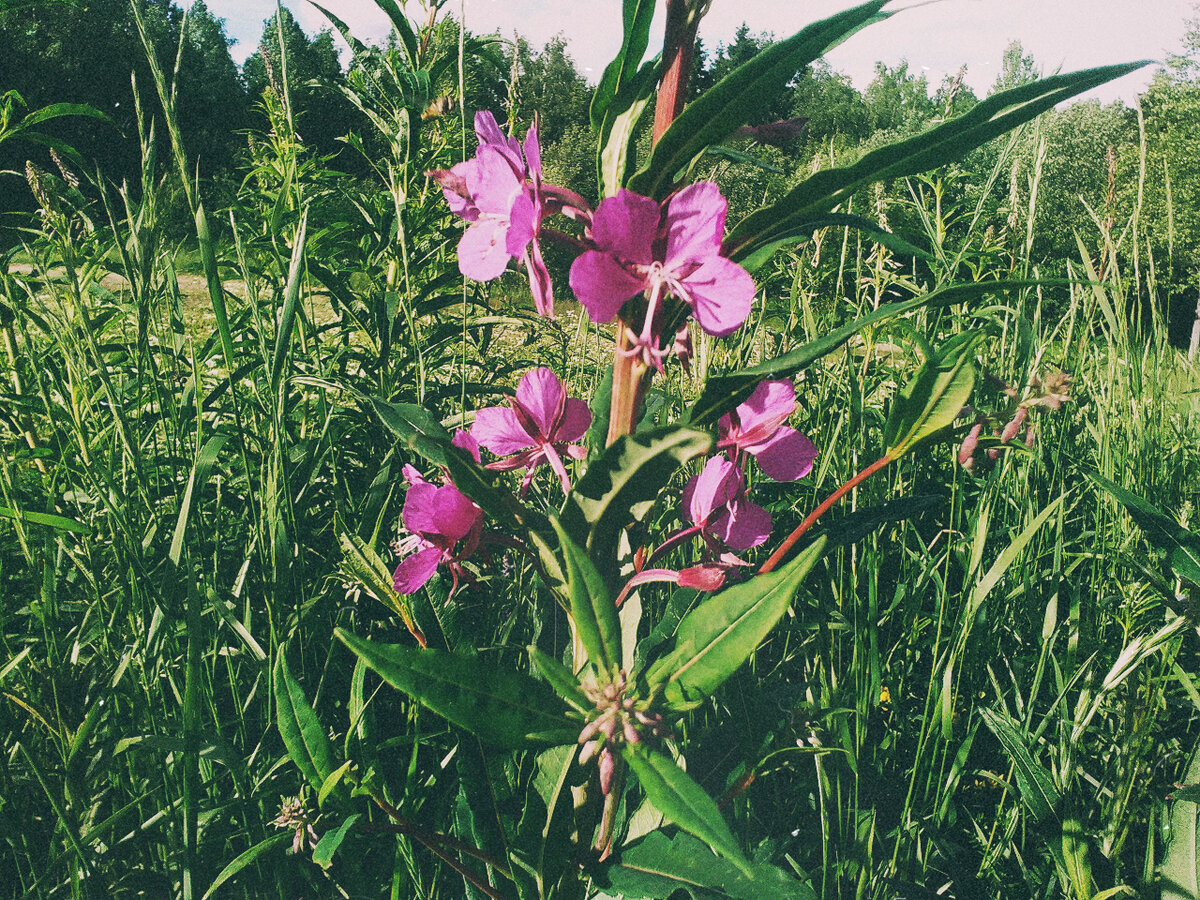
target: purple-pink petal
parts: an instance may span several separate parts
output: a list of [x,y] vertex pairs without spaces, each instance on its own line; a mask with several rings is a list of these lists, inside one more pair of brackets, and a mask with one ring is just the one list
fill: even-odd
[[739,445],[744,445],[745,441],[753,442],[766,438],[787,421],[796,408],[794,384],[787,379],[761,381],[747,400],[737,408],[739,423]]
[[554,435],[556,441],[576,441],[582,438],[592,421],[592,414],[586,402],[576,398],[567,398],[563,414]]
[[645,285],[644,280],[631,273],[609,254],[590,249],[577,257],[570,268],[570,286],[594,323],[606,323],[612,320],[626,300],[641,292]]
[[771,518],[769,513],[761,507],[744,498],[736,498],[717,514],[710,524],[710,530],[730,548],[736,550],[746,550],[764,542],[770,534],[771,526]]
[[519,258],[523,256],[534,237],[540,224],[537,209],[528,191],[522,191],[514,196],[509,211],[506,238],[506,249],[510,257]]
[[727,203],[716,184],[709,182],[700,182],[688,186],[669,201],[667,208],[667,234],[665,264],[670,270],[690,261],[701,262],[718,254],[724,234]]
[[535,445],[535,441],[522,426],[513,410],[505,405],[477,410],[470,432],[480,445],[498,456],[506,456],[529,448]]
[[399,563],[394,573],[394,587],[400,594],[411,594],[420,589],[434,574],[442,557],[442,552],[439,548],[430,546],[407,557]]
[[521,150],[520,144],[515,137],[509,137],[501,130],[493,114],[485,110],[477,112],[474,121],[474,129],[480,144],[480,150],[487,148],[494,150],[502,156],[518,171],[522,169]]
[[781,426],[766,440],[746,448],[756,459],[759,465],[769,478],[779,482],[794,481],[809,474],[818,455],[817,449],[808,437],[796,430],[786,426]]
[[538,128],[538,123],[536,119],[527,132],[523,147],[528,173],[536,179],[540,179],[542,174],[542,166]]
[[431,484],[416,484],[409,489],[402,512],[402,517],[405,527],[411,532],[427,539],[440,536],[453,541],[459,540],[469,532],[481,515],[480,510],[453,485],[435,486]]
[[511,258],[506,246],[507,223],[487,216],[477,221],[469,227],[460,240],[457,249],[459,268],[463,275],[475,281],[486,282],[499,277],[505,270]]
[[532,254],[525,257],[525,262],[528,272],[530,288],[537,312],[547,318],[554,319],[554,302],[552,280],[544,260],[538,239],[534,238],[531,243]]
[[684,490],[682,499],[686,520],[698,525],[703,525],[708,522],[714,511],[722,508],[741,492],[744,483],[740,471],[724,457],[716,456],[709,460],[700,474],[689,481]]
[[706,332],[718,337],[728,335],[741,326],[749,315],[756,288],[752,278],[742,267],[723,257],[711,256],[683,280],[683,285],[689,295],[684,298],[692,306],[695,319]]
[[464,450],[470,454],[476,463],[481,463],[480,445],[477,440],[467,431],[462,429],[457,429],[451,440],[452,445]]
[[481,147],[472,167],[465,172],[468,191],[481,213],[491,213],[507,219],[515,197],[523,188],[523,178],[515,172],[503,154],[489,147]]
[[660,217],[660,207],[654,200],[623,189],[615,195],[601,201],[593,215],[592,236],[598,248],[624,261],[647,266],[653,259],[653,244],[657,234]]
[[543,438],[554,439],[554,431],[565,400],[565,390],[553,371],[545,367],[540,367],[526,372],[519,383],[516,393],[516,401],[529,415],[539,430]]

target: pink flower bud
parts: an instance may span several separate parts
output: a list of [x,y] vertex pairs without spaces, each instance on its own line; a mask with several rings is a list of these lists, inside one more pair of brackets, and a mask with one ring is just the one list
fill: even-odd
[[626,741],[631,744],[638,744],[641,740],[641,736],[631,720],[627,719],[623,719],[623,730]]
[[606,746],[600,753],[599,762],[600,785],[601,785],[602,794],[608,795],[611,789],[615,766],[615,761],[610,749]]
[[969,470],[968,464],[972,461],[973,456],[977,447],[982,428],[982,423],[976,423],[967,434],[961,446],[958,456],[958,462]]
[[1001,442],[1008,443],[1016,436],[1025,420],[1027,415],[1027,411],[1025,407],[1019,407],[1012,420],[1006,425],[1001,434]]
[[579,763],[583,765],[587,764],[595,754],[600,746],[599,740],[590,740],[582,746],[579,756]]

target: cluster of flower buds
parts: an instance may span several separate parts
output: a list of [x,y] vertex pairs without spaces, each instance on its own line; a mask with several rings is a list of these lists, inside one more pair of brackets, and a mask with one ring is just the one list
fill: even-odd
[[666,731],[661,714],[649,712],[649,703],[626,693],[628,685],[626,672],[621,669],[616,680],[601,686],[595,683],[583,685],[586,695],[594,704],[597,715],[588,721],[579,735],[578,742],[582,747],[579,758],[580,764],[587,764],[592,758],[597,757],[602,794],[610,793],[615,767],[614,750],[618,750],[623,743],[638,744],[643,740],[643,732],[655,737],[664,737]]
[[1056,370],[1043,377],[1035,376],[1031,379],[1028,392],[1024,398],[1020,398],[1017,390],[994,376],[989,376],[1016,405],[1009,419],[1002,425],[991,417],[980,414],[965,438],[958,453],[958,462],[969,472],[974,472],[977,464],[977,451],[985,427],[991,427],[995,438],[999,440],[999,445],[988,447],[983,453],[990,462],[996,462],[1004,447],[1019,439],[1027,448],[1032,448],[1036,441],[1036,434],[1029,416],[1030,410],[1038,408],[1057,412],[1069,398],[1070,376],[1062,371]]
[[303,853],[308,846],[315,846],[320,838],[314,828],[304,801],[299,797],[282,799],[279,815],[270,824],[280,828],[294,831],[291,852],[295,854]]

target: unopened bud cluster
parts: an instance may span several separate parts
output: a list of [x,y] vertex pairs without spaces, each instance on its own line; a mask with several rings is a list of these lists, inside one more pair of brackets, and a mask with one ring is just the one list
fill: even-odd
[[610,792],[615,768],[614,750],[619,748],[622,743],[639,744],[643,740],[643,731],[657,738],[667,733],[660,714],[648,712],[648,702],[626,694],[628,684],[626,671],[621,670],[615,680],[602,686],[594,684],[584,686],[585,693],[594,704],[597,715],[586,724],[579,735],[578,742],[582,745],[579,760],[582,765],[598,756],[601,790],[606,795]]
[[[1070,375],[1060,371],[1054,371],[1042,378],[1036,375],[1031,379],[1028,394],[1018,402],[1012,415],[1002,427],[989,416],[980,414],[960,447],[958,461],[968,471],[974,471],[976,463],[976,451],[985,426],[994,424],[994,437],[998,438],[1001,445],[1009,444],[1019,437],[1025,446],[1032,449],[1036,441],[1036,434],[1029,418],[1029,410],[1036,408],[1052,411],[1060,411],[1064,403],[1070,399]],[[1011,400],[1018,401],[1019,395],[1016,389],[992,376],[992,380],[997,383]],[[993,462],[998,459],[1003,448],[999,446],[991,446],[985,452],[987,459]]]

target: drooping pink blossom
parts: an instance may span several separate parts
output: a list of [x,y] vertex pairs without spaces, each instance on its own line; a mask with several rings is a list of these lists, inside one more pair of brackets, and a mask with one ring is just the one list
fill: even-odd
[[[461,578],[471,578],[461,564],[478,548],[482,529],[482,510],[454,486],[445,474],[446,483],[440,486],[427,480],[414,467],[406,465],[403,471],[409,486],[401,516],[406,536],[396,543],[396,552],[403,557],[394,573],[394,587],[401,594],[411,594],[418,590],[433,576],[440,565],[445,565],[453,577],[451,593],[456,589]],[[468,433],[460,430],[454,436],[452,443],[471,454],[479,462],[479,446]]]
[[581,460],[587,455],[585,449],[573,443],[583,437],[591,421],[591,413],[584,401],[568,397],[564,386],[550,369],[543,367],[525,373],[508,406],[490,407],[477,411],[471,434],[481,446],[504,458],[488,466],[500,470],[527,469],[521,492],[528,489],[535,467],[545,461],[559,477],[564,493],[570,489],[570,483],[562,455]]
[[789,379],[761,381],[746,402],[740,404],[732,414],[727,414],[720,419],[718,448],[728,450],[735,462],[738,452],[743,451],[752,455],[766,474],[775,481],[793,481],[808,475],[818,454],[816,446],[802,433],[784,424],[796,409],[794,385]]
[[471,223],[458,245],[459,269],[466,277],[478,281],[489,281],[501,276],[511,259],[521,260],[527,271],[536,308],[540,314],[553,318],[552,284],[543,259],[538,237],[546,210],[543,193],[541,156],[536,121],[527,133],[523,145],[514,138],[504,135],[490,111],[479,111],[474,119],[479,145],[476,156],[447,170],[437,170],[427,173],[442,186],[444,195],[452,211]]
[[600,203],[592,217],[591,236],[596,248],[580,254],[571,267],[570,284],[593,321],[601,323],[610,321],[629,298],[644,292],[648,303],[645,321],[634,345],[648,361],[660,366],[664,329],[668,323],[667,296],[678,297],[705,331],[716,336],[728,335],[742,325],[748,315],[756,289],[752,278],[741,266],[720,255],[728,204],[715,184],[703,182],[689,185],[660,207],[654,200],[623,189]]
[[770,534],[771,520],[769,513],[746,498],[744,478],[739,468],[722,455],[709,460],[700,474],[690,480],[684,489],[682,497],[684,518],[698,527],[710,551],[720,554],[724,547],[739,551],[746,550],[764,542]]

